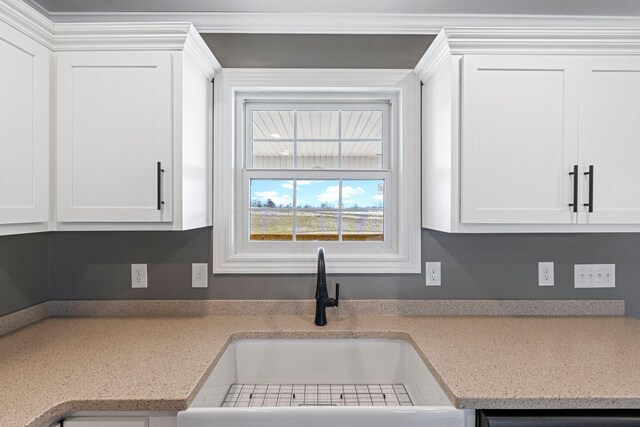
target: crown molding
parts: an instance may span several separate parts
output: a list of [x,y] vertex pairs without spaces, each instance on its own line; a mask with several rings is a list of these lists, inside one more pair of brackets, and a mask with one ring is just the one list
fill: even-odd
[[191,27],[191,23],[185,23],[113,22],[102,22],[98,23],[82,23],[54,24],[54,45],[56,51],[93,50],[181,50],[184,46]]
[[208,79],[212,79],[216,74],[222,70],[222,67],[200,35],[193,25],[190,25],[185,45],[184,46],[184,53],[186,57],[190,58],[193,62]]
[[422,82],[428,81],[443,63],[450,59],[451,55],[480,54],[514,54],[523,55],[532,54],[595,55],[640,55],[640,28],[569,28],[485,27],[449,27],[441,30],[414,69]]
[[640,28],[640,17],[617,16],[613,17],[558,15],[500,15],[478,14],[389,14],[367,13],[257,13],[235,12],[125,12],[114,13],[105,12],[46,12],[54,22],[104,22],[108,21],[131,22],[137,21],[154,22],[174,22],[185,21],[192,22],[200,33],[285,33],[330,34],[436,34],[444,27],[472,26],[495,27],[499,26],[550,27],[615,27]]
[[86,50],[99,51],[156,50],[181,51],[192,60],[201,71],[210,78],[221,70],[221,66],[193,25],[187,22],[171,23],[155,23],[151,22],[123,23],[101,22],[103,23],[84,23],[54,24],[54,51],[79,51]]
[[598,55],[627,54],[635,55],[640,53],[640,28],[622,28],[618,27],[604,28],[578,28],[558,27],[554,28],[510,27],[493,28],[489,27],[450,27],[442,29],[440,35],[444,37],[451,54],[590,54]]
[[414,69],[415,73],[422,82],[426,83],[436,72],[451,56],[447,37],[444,31],[440,31],[427,50],[421,58]]
[[4,22],[29,37],[48,48],[52,50],[54,45],[53,36],[54,24],[45,16],[34,9],[34,8],[19,0],[2,0],[0,3],[0,21]]

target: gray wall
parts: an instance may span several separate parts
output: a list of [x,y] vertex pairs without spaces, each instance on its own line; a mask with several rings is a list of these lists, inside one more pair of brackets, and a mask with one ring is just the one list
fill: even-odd
[[[626,299],[628,314],[640,317],[640,234],[449,234],[423,229],[422,236],[423,261],[442,261],[443,287],[426,288],[424,274],[390,275],[329,275],[330,283],[341,282],[342,297],[349,299]],[[190,262],[211,262],[211,227],[184,232],[75,232],[52,233],[51,299],[312,299],[315,284],[313,275],[211,276],[208,289],[191,289]],[[616,263],[616,289],[573,289],[573,267],[574,263]],[[149,263],[149,289],[130,289],[130,263]],[[555,261],[556,286],[552,287],[537,287],[537,261]]]
[[370,68],[393,69],[413,69],[433,40],[434,36],[422,35],[349,35],[331,34],[327,35],[293,34],[201,34],[205,41],[209,46],[223,67],[228,68]]
[[37,233],[24,235],[6,236],[0,237],[0,316],[46,301],[49,296],[49,233]]

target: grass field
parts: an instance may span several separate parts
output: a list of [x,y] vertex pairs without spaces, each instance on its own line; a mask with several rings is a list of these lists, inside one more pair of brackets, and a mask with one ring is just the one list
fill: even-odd
[[[338,211],[327,210],[313,211],[313,210],[296,211],[296,240],[304,240],[335,241],[339,239],[340,217]],[[293,240],[293,212],[282,210],[267,210],[251,211],[251,240]],[[383,227],[383,211],[348,211],[342,213],[342,236],[344,241],[357,241],[370,240],[379,241],[384,240]]]

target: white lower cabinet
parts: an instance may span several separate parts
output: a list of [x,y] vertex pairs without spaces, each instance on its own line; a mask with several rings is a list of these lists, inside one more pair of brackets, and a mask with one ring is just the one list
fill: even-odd
[[0,20],[0,193],[0,226],[0,234],[11,233],[10,227],[18,224],[47,223],[49,218],[49,93],[50,87],[49,78],[51,50]]
[[146,417],[73,417],[63,420],[62,427],[149,427],[149,419]]
[[[640,231],[640,192],[636,161],[640,156],[640,42],[609,38],[605,32],[510,29],[494,33],[479,29],[443,29],[416,68],[423,84],[423,227],[450,232],[545,232]],[[634,55],[618,55],[621,50],[634,51]],[[595,47],[580,40],[591,40]]]
[[128,413],[127,412],[99,413],[86,412],[84,413],[78,413],[67,418],[53,425],[47,425],[47,427],[177,427],[177,413],[138,412]]

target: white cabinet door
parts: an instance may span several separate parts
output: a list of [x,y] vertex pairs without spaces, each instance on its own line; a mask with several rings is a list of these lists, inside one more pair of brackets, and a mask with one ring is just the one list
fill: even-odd
[[10,224],[44,222],[48,222],[49,144],[49,75],[50,51],[27,36],[0,22],[0,224]]
[[465,55],[463,59],[461,122],[461,223],[496,223],[567,224],[575,221],[575,215],[568,205],[573,201],[572,180],[569,174],[577,160],[577,59],[573,57],[550,56],[486,55]]
[[[640,58],[635,56],[618,57],[601,56],[580,58],[580,151],[582,202],[581,210],[585,213],[582,217],[586,223],[601,224],[640,224],[640,172],[638,168],[640,157]],[[585,204],[589,204],[589,177],[582,174],[588,171],[589,166],[593,166],[592,212]]]
[[[58,194],[58,222],[169,222],[172,218],[172,145],[173,135],[171,54],[167,52],[70,52],[57,55],[58,100],[57,104]],[[164,171],[158,176],[158,161]],[[159,206],[160,199],[165,202]]]

